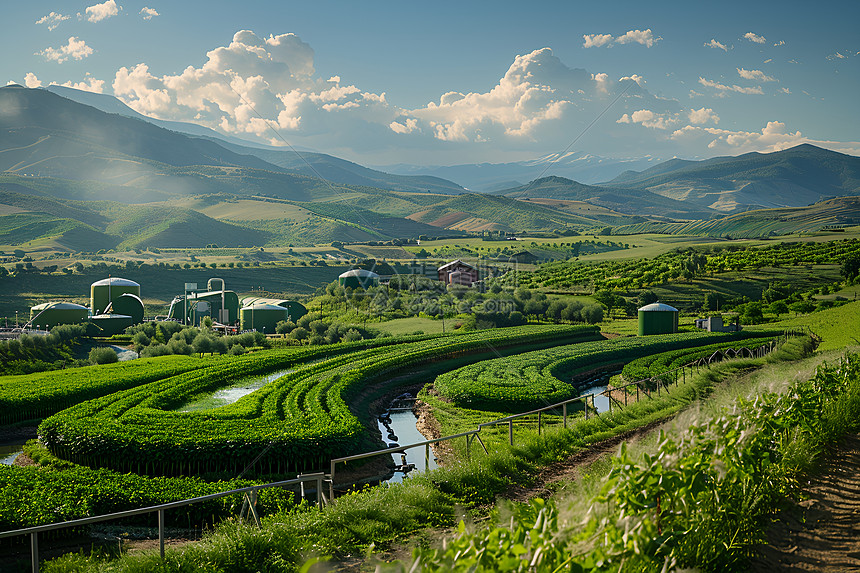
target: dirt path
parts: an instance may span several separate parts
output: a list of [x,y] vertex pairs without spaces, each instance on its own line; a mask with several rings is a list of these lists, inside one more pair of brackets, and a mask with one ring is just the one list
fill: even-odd
[[828,459],[820,474],[805,491],[808,498],[796,507],[782,512],[777,523],[772,526],[768,533],[769,545],[763,549],[761,557],[755,560],[752,570],[759,572],[779,571],[792,572],[816,571],[824,573],[833,572],[860,571],[860,436],[856,435],[845,439]]
[[546,498],[552,495],[552,485],[558,482],[571,481],[578,477],[582,469],[604,456],[615,454],[622,442],[632,443],[639,439],[643,436],[668,422],[660,419],[645,426],[624,432],[613,437],[589,445],[565,459],[548,466],[541,471],[534,483],[527,487],[517,484],[513,485],[502,497],[517,502],[526,502],[536,497]]

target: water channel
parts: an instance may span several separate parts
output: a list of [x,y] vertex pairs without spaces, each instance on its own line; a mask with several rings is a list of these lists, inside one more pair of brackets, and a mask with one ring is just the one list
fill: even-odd
[[[428,439],[420,433],[416,427],[417,417],[413,412],[414,396],[407,393],[399,396],[390,405],[388,410],[377,418],[377,425],[386,446],[393,448],[403,445],[425,441]],[[394,483],[400,483],[412,471],[425,471],[435,469],[438,465],[431,448],[429,456],[426,456],[426,449],[424,445],[412,448],[406,449],[404,454],[399,452],[391,454],[393,460],[398,469],[388,481]]]
[[193,402],[186,403],[176,410],[183,412],[189,412],[213,409],[228,405],[274,381],[287,374],[291,373],[294,369],[286,369],[264,375],[244,378],[227,387],[221,388],[211,394],[197,397]]
[[0,445],[0,465],[13,465],[14,461],[23,450],[23,443],[18,444],[14,444]]

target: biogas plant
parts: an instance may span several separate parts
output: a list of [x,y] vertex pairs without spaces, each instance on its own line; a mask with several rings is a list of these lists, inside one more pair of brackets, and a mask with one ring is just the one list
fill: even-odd
[[[277,322],[290,320],[295,321],[308,312],[301,303],[290,300],[249,296],[240,299],[235,291],[227,290],[223,278],[210,278],[205,290],[198,289],[196,283],[186,283],[183,294],[174,296],[167,317],[155,317],[156,320],[171,320],[198,327],[206,318],[211,319],[213,327],[228,330],[257,331],[265,333],[274,333]],[[29,320],[24,328],[48,330],[58,325],[90,322],[98,327],[102,337],[121,333],[127,328],[144,321],[145,312],[141,294],[141,285],[135,281],[118,277],[109,277],[92,283],[90,290],[90,307],[68,302],[48,302],[31,307]]]

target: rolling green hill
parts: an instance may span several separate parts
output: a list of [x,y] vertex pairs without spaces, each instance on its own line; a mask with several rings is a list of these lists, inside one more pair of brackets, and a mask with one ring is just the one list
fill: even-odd
[[860,196],[860,158],[805,144],[786,150],[770,153],[750,153],[735,157],[721,157],[700,161],[672,160],[641,172],[626,172],[604,185],[611,187],[650,192],[696,205],[729,213],[752,208],[789,207],[800,207],[836,196]]
[[584,201],[619,212],[634,215],[664,216],[682,218],[704,218],[716,213],[712,208],[696,205],[692,205],[676,199],[664,197],[646,190],[604,187],[586,185],[562,177],[553,176],[541,178],[521,187],[494,192],[493,194],[522,199],[529,198],[546,198],[551,199]]

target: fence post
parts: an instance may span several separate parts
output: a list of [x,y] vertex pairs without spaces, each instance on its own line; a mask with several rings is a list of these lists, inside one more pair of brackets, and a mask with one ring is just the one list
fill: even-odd
[[513,419],[509,419],[509,442],[511,446],[514,444],[513,433]]
[[430,444],[425,444],[425,473],[429,471],[430,446]]
[[319,508],[322,509],[323,505],[323,499],[322,484],[323,480],[322,475],[319,475],[316,480],[317,490],[317,503]]
[[566,401],[563,405],[563,426],[566,430],[567,426],[567,403]]
[[161,508],[158,512],[158,521],[159,541],[160,555],[163,560],[165,556],[164,523],[165,525],[165,510]]
[[471,441],[471,435],[467,435],[465,436],[466,442],[466,454],[467,462],[471,461],[470,451]]
[[640,399],[640,386],[639,381],[636,381],[635,384],[636,384],[637,402],[637,404]]
[[538,434],[539,436],[541,433],[541,427],[542,417],[542,413],[540,410],[538,413],[538,422],[537,426]]
[[612,398],[611,393],[610,391],[607,395],[608,401],[609,407],[608,405],[608,410],[611,415],[612,411]]
[[586,396],[584,400],[584,406],[585,418],[587,421],[589,416],[588,403],[588,397]]
[[628,393],[626,386],[623,389],[625,400],[625,407],[627,407],[628,403]]
[[39,573],[39,563],[38,540],[38,532],[33,532],[30,536],[31,548],[32,570],[33,573]]

